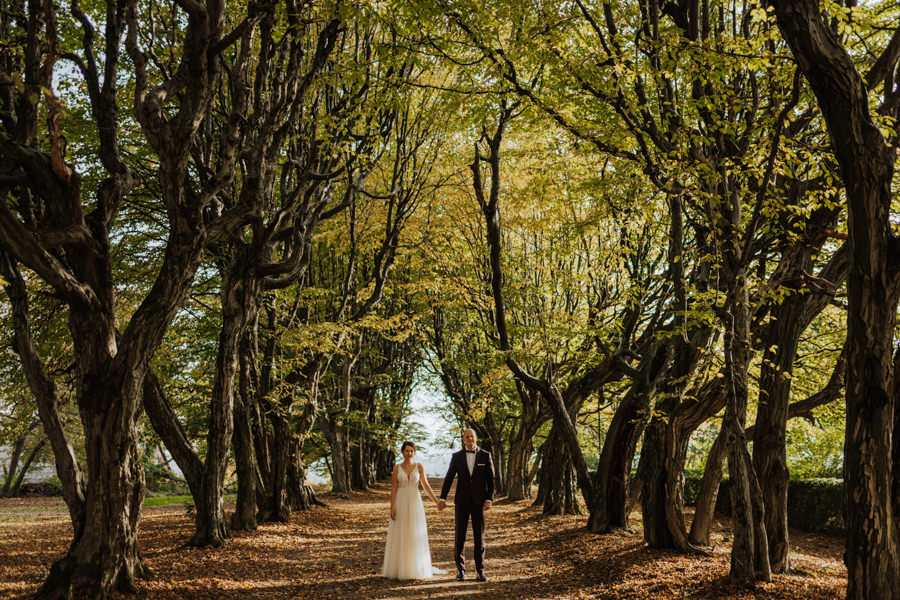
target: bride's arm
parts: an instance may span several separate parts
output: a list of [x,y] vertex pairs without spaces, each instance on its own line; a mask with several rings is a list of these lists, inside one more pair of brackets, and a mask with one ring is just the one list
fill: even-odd
[[438,503],[438,499],[433,491],[427,478],[424,472],[424,468],[422,464],[418,462],[418,467],[420,474],[420,480],[425,490],[431,499],[436,503]]
[[397,480],[398,465],[395,465],[392,472],[392,482],[390,504],[390,515],[392,520],[396,520],[395,499],[398,487],[398,478]]

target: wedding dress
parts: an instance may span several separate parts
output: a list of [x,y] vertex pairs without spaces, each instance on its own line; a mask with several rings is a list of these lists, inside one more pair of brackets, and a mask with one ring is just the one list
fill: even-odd
[[418,464],[409,475],[400,465],[397,473],[398,487],[395,498],[396,519],[389,519],[382,576],[393,579],[429,579],[433,574],[442,572],[432,567],[423,502],[419,489],[420,478]]

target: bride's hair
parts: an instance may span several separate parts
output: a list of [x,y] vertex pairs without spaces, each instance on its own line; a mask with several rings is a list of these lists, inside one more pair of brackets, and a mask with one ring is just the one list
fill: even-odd
[[406,441],[402,444],[401,449],[401,453],[404,451],[407,446],[412,447],[415,452],[416,448],[416,444],[410,441]]

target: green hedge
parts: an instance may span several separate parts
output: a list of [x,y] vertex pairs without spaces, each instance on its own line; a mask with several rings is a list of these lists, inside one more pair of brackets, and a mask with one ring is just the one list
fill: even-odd
[[788,521],[789,525],[805,530],[836,534],[845,532],[842,507],[843,491],[843,481],[835,478],[822,479],[790,480],[788,490]]
[[[835,534],[841,534],[845,532],[842,508],[842,481],[838,479],[821,479],[790,480],[788,486],[788,522],[790,526],[807,531]],[[730,515],[730,480],[726,479],[721,484],[716,504],[716,511],[725,515]],[[699,492],[701,477],[686,477],[684,489],[685,505],[695,506]]]

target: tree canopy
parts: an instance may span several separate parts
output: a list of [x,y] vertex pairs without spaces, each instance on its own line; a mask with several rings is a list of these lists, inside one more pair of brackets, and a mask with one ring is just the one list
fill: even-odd
[[[900,283],[895,230],[900,124],[900,8],[893,2],[679,0],[469,1],[86,1],[12,0],[0,15],[0,328],[0,446],[10,447],[1,494],[12,493],[32,463],[54,461],[73,525],[73,546],[49,573],[40,597],[103,596],[146,575],[135,535],[147,486],[185,486],[197,507],[193,545],[222,545],[234,529],[250,530],[321,503],[306,478],[311,463],[325,460],[335,494],[368,487],[390,475],[402,436],[416,423],[410,396],[423,384],[439,390],[448,419],[475,430],[497,465],[498,490],[512,500],[533,499],[548,514],[588,511],[588,528],[599,535],[624,526],[638,501],[649,546],[701,552],[725,468],[734,525],[731,577],[744,584],[791,570],[786,487],[791,477],[840,476],[844,480],[849,598],[900,597],[900,423],[895,332]],[[685,474],[703,474],[695,517],[688,525],[684,511]],[[226,518],[225,487],[237,491],[236,509]]]

